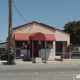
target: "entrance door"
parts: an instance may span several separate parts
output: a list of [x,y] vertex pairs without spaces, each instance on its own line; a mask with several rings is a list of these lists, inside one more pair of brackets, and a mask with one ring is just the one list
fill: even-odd
[[39,47],[38,49],[39,45],[38,47],[38,41],[33,41],[33,51],[34,57],[39,57]]

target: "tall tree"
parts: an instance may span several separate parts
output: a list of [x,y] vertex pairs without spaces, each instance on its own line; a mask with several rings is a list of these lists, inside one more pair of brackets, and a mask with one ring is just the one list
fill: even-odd
[[76,44],[80,43],[80,21],[74,21],[70,22],[69,21],[66,25],[65,23],[64,30],[65,32],[70,33],[70,42],[74,44]]

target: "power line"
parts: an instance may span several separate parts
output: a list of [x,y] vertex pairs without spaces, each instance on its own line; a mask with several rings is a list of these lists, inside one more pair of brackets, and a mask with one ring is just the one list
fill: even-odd
[[13,1],[12,1],[14,6],[16,10],[20,16],[24,21],[28,22],[30,22],[26,20],[21,14]]

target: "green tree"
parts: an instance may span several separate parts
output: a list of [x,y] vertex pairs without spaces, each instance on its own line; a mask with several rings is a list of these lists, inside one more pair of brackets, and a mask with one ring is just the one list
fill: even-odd
[[70,22],[69,21],[66,25],[65,23],[64,30],[64,31],[70,34],[70,42],[74,44],[76,44],[80,43],[80,21],[74,21]]

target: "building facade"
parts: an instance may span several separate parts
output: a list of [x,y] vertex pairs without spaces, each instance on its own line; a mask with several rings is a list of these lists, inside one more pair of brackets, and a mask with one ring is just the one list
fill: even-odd
[[55,56],[62,55],[62,54],[65,55],[67,54],[67,48],[70,43],[70,34],[64,32],[58,29],[45,24],[36,22],[34,21],[35,22],[31,22],[17,27],[13,28],[13,43],[14,51],[16,55],[16,58],[19,58],[25,54],[26,54],[27,58],[38,57],[42,58],[43,59],[47,58],[45,59],[49,60],[54,60],[55,58]]
[[4,52],[6,50],[6,46],[7,42],[0,42],[0,50],[1,48]]

